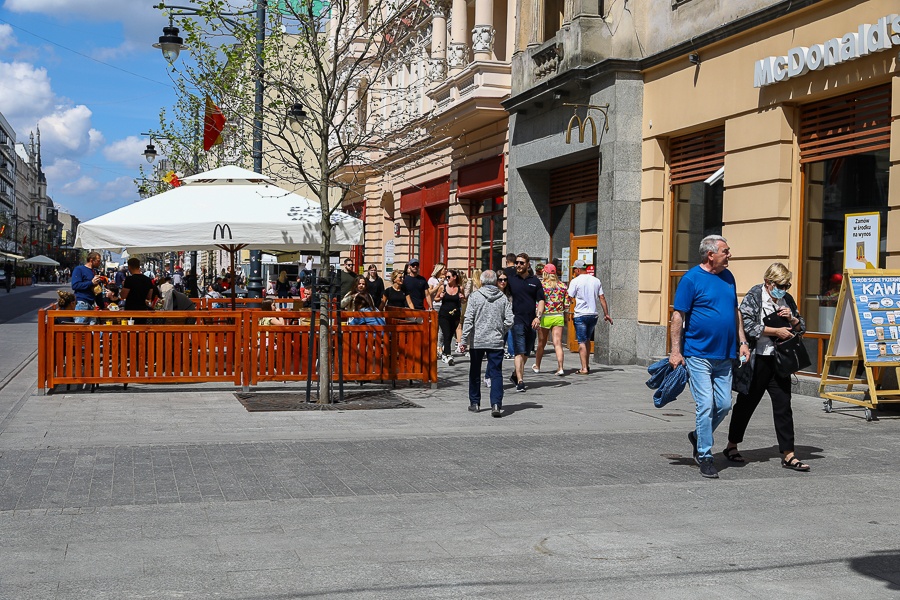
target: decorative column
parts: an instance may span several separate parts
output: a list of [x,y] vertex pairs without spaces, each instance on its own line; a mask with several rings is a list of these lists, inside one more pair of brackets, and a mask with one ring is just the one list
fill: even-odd
[[434,4],[432,20],[432,47],[428,75],[431,80],[435,81],[444,79],[446,74],[447,42],[447,23],[446,14],[447,10],[446,5],[442,2],[438,2]]
[[468,62],[468,49],[467,38],[468,34],[467,9],[467,5],[466,0],[452,0],[451,19],[451,40],[448,57],[448,63],[451,73],[458,72],[464,68]]
[[474,54],[474,60],[489,61],[492,56],[492,48],[494,39],[493,16],[493,0],[476,0],[475,13],[475,25],[472,31],[472,46]]

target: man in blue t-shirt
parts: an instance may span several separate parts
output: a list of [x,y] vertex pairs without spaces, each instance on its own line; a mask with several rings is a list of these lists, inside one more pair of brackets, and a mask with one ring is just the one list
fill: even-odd
[[732,363],[738,347],[742,360],[748,360],[750,355],[738,306],[734,276],[727,270],[731,253],[726,240],[722,236],[712,235],[704,238],[700,244],[701,263],[688,271],[682,278],[676,291],[670,329],[671,349],[669,361],[674,368],[683,363],[688,369],[691,392],[696,402],[696,429],[688,434],[702,477],[718,478],[712,459],[713,432],[729,412],[731,405]]
[[[101,263],[101,255],[97,252],[90,252],[84,265],[79,265],[73,270],[70,284],[76,299],[76,311],[94,311],[97,297],[95,287],[101,280],[101,276],[95,274]],[[92,325],[97,320],[86,317],[76,317],[73,322],[78,323],[90,322]]]

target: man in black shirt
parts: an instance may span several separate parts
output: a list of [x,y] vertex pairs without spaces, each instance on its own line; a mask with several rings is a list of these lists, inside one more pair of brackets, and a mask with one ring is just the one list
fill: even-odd
[[505,258],[506,258],[506,267],[501,270],[510,279],[516,275],[516,270],[515,265],[516,255],[513,253],[508,253]]
[[423,276],[419,275],[419,262],[418,258],[414,258],[407,263],[406,273],[401,288],[409,297],[412,302],[415,309],[422,310],[426,310],[426,299],[428,287],[427,281]]
[[144,311],[151,310],[146,301],[150,298],[150,293],[153,287],[152,281],[145,275],[141,271],[141,263],[139,259],[132,257],[127,262],[130,275],[124,280],[120,295],[125,301],[123,309],[127,311]]
[[354,270],[353,261],[349,258],[344,260],[343,265],[344,269],[340,272],[340,298],[344,298],[351,289],[355,281],[359,275]]
[[525,365],[528,355],[534,348],[536,333],[544,308],[545,297],[541,281],[530,272],[529,256],[525,253],[520,253],[515,258],[515,275],[509,278],[508,286],[511,293],[514,318],[513,330],[513,340],[515,359],[515,369],[510,379],[516,386],[516,391],[521,392],[526,391],[523,379]]

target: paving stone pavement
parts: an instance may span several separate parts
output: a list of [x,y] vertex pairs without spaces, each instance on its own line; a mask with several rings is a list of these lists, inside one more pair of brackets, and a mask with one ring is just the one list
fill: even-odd
[[[693,418],[689,394],[662,410],[652,409],[643,368],[618,367],[583,378],[526,374],[527,394],[508,393],[504,419],[466,412],[466,364],[463,358],[453,368],[442,365],[439,389],[403,386],[396,393],[421,405],[422,409],[249,414],[224,386],[104,387],[97,391],[35,396],[33,361],[0,392],[0,599],[215,598],[517,598],[900,598],[900,519],[896,509],[900,419],[888,413],[868,424],[856,408],[825,415],[816,398],[795,396],[798,451],[814,471],[803,475],[780,468],[769,406],[761,403],[741,450],[751,462],[737,467],[716,456],[723,477],[715,482],[700,478],[685,436]],[[283,391],[294,387],[275,384],[262,388]],[[723,447],[724,429],[718,433],[716,449]],[[0,337],[14,331],[0,323]]]

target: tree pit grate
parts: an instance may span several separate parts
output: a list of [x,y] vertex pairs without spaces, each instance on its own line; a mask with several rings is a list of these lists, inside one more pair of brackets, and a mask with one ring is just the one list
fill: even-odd
[[303,411],[332,411],[371,410],[405,408],[420,408],[422,407],[389,391],[382,391],[345,393],[343,402],[337,401],[335,392],[335,400],[330,404],[320,404],[316,402],[306,402],[306,392],[297,393],[279,392],[239,393],[234,394],[248,412]]

